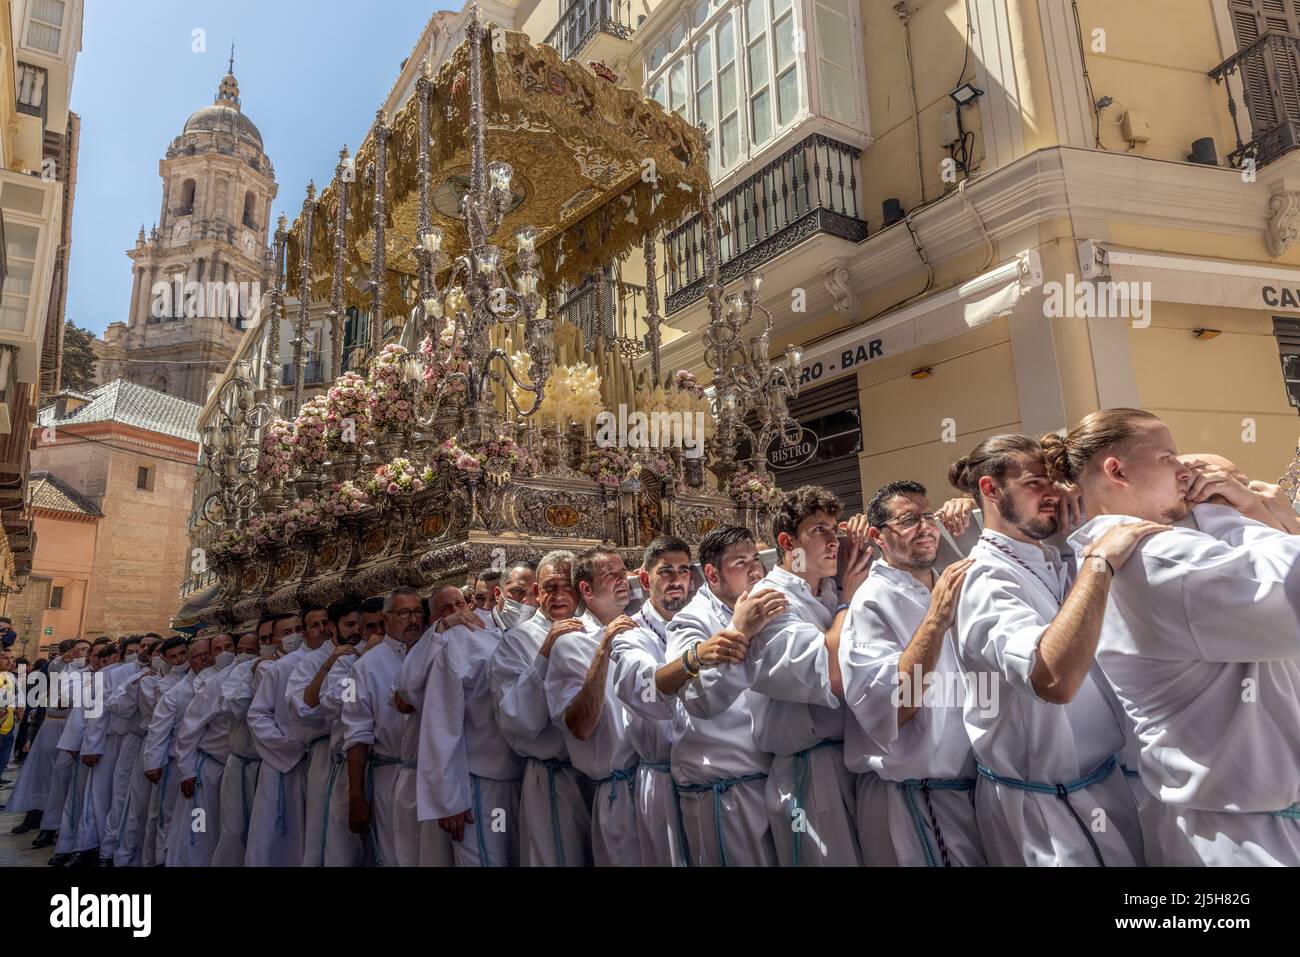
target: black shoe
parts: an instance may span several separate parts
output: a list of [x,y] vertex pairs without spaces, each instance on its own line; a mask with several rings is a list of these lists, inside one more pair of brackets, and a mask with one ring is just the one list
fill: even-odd
[[99,858],[98,848],[93,848],[74,855],[74,859],[68,864],[69,867],[80,868],[92,868],[98,866]]
[[32,830],[38,829],[43,812],[39,810],[29,810],[21,823],[11,829],[10,834],[21,834],[26,833]]
[[57,837],[57,831],[51,830],[41,830],[36,838],[31,845],[33,849],[39,849],[53,845],[56,841]]
[[71,862],[75,859],[75,855],[70,853],[55,854],[47,863],[49,866],[60,867],[64,867],[69,866]]
[[111,857],[108,858],[100,857],[97,866],[103,868],[109,868],[114,867],[114,863]]

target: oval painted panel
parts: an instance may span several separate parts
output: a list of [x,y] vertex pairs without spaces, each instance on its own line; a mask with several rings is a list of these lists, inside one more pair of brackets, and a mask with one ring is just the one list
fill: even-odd
[[445,520],[442,514],[436,513],[425,517],[421,525],[421,533],[427,537],[435,537],[441,533],[446,526]]
[[572,505],[552,504],[546,509],[545,520],[551,527],[564,529],[571,528],[577,525],[579,520],[579,513]]
[[702,517],[696,523],[696,532],[701,535],[706,534],[716,528],[719,523],[715,518],[709,517]]

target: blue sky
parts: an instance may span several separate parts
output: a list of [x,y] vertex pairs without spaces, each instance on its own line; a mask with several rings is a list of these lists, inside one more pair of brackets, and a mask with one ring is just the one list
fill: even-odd
[[[258,125],[280,189],[272,209],[293,218],[300,209],[309,178],[322,187],[332,177],[341,145],[356,149],[428,19],[442,5],[423,0],[155,0],[87,0],[82,50],[77,60],[70,104],[82,120],[67,316],[99,336],[110,322],[127,319],[132,274],[125,251],[133,245],[142,221],[147,229],[157,220],[162,200],[158,163],[192,111],[211,104],[226,68],[232,37],[243,111]],[[206,52],[192,51],[194,29],[206,31]]]

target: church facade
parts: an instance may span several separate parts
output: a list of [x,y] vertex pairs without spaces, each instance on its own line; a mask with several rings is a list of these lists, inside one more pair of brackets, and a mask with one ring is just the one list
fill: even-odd
[[242,334],[269,288],[272,269],[268,244],[272,203],[278,188],[259,130],[242,111],[232,60],[230,70],[222,79],[214,103],[192,114],[159,163],[163,192],[158,224],[146,234],[143,226],[128,256],[132,262],[132,291],[127,321],[111,323],[96,346],[98,382],[105,383],[122,378],[201,405],[238,347]]

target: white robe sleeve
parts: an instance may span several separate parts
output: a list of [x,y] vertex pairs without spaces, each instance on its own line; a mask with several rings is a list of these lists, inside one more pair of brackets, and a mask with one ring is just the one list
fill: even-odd
[[343,751],[348,751],[360,743],[373,748],[376,738],[376,719],[375,712],[377,707],[385,706],[385,702],[374,700],[375,696],[364,676],[353,673],[352,694],[345,696],[342,707],[341,716],[345,731]]
[[217,707],[221,685],[220,676],[216,676],[207,683],[200,694],[194,695],[181,718],[176,730],[174,751],[181,781],[196,777],[198,744],[208,724],[218,713]]
[[142,681],[145,676],[145,671],[141,670],[116,687],[109,696],[108,707],[112,714],[124,719],[134,717],[138,712],[139,691]]
[[582,637],[581,633],[569,633],[558,638],[552,647],[545,683],[545,690],[550,716],[557,726],[565,727],[565,712],[584,686],[591,660],[586,651],[585,644],[575,639]]
[[72,706],[56,746],[61,750],[71,752],[79,752],[81,748],[85,722],[84,709],[79,703]]
[[[281,773],[288,773],[302,758],[304,751],[303,743],[285,734],[276,723],[276,692],[281,687],[274,673],[264,673],[258,683],[247,712],[247,725],[258,753],[268,765]],[[261,671],[267,670],[264,665]]]
[[144,769],[148,771],[164,768],[168,759],[168,751],[174,726],[177,718],[178,696],[168,693],[163,695],[155,707],[139,759]]
[[534,740],[547,730],[551,722],[545,686],[550,660],[538,654],[528,657],[521,655],[517,646],[512,646],[508,634],[501,642],[490,664],[490,683],[499,726],[503,733],[524,740]]
[[245,720],[252,698],[253,692],[252,685],[253,673],[251,667],[246,669],[231,669],[236,673],[222,679],[217,707],[220,712],[230,715],[238,721]]
[[1022,584],[1014,579],[990,573],[995,570],[992,565],[976,563],[968,572],[959,600],[958,618],[960,654],[970,671],[988,671],[1001,674],[1012,687],[1025,691],[1041,702],[1030,678],[1036,662],[1039,642],[1050,622],[1035,610]]
[[110,715],[107,703],[113,690],[106,674],[104,681],[104,687],[97,702],[97,714],[87,714],[85,720],[85,729],[82,740],[81,754],[86,755],[102,755],[104,751],[104,743]]
[[910,642],[912,636],[896,636],[876,602],[861,597],[861,589],[850,609],[842,632],[839,653],[844,686],[845,705],[864,734],[871,754],[886,756],[898,745],[905,747],[911,737],[923,736],[925,709],[921,708],[901,730],[898,723],[899,709],[897,705],[899,664],[904,647],[898,641]]
[[417,787],[432,809],[433,820],[454,815],[473,807],[465,739],[465,723],[467,666],[462,654],[449,641],[428,672],[421,708],[419,755],[417,765]]
[[623,632],[614,637],[611,644],[611,667],[614,672],[614,686],[616,695],[633,712],[649,720],[674,719],[674,698],[660,693],[655,678],[658,668],[664,664],[657,654],[651,653],[651,641],[657,646],[658,638],[639,628]]
[[749,655],[757,656],[758,664],[752,690],[778,700],[817,705],[833,709],[841,705],[831,688],[828,650],[824,634],[818,627],[807,622],[790,608],[766,625],[751,645]]
[[[728,710],[752,684],[757,671],[757,663],[752,653],[740,664],[729,664],[702,669],[697,677],[687,681],[677,693],[688,715],[701,719],[715,718]],[[704,620],[680,613],[668,623],[665,660],[677,660],[690,645],[708,640],[714,632]]]

